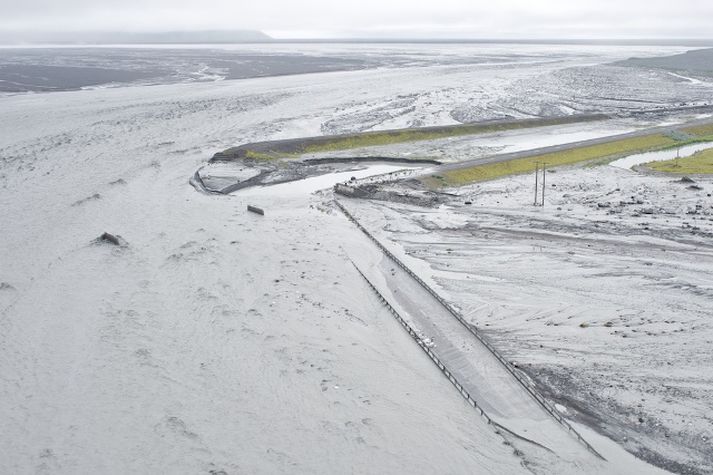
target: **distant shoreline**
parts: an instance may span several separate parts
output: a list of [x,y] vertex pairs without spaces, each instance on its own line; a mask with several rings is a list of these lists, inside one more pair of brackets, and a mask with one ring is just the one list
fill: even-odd
[[384,38],[314,38],[310,39],[288,38],[281,39],[271,38],[239,41],[166,41],[144,42],[139,41],[107,42],[58,41],[50,42],[0,42],[0,48],[37,48],[109,47],[134,47],[207,46],[287,44],[422,44],[426,45],[445,44],[526,45],[597,46],[670,46],[693,47],[713,47],[713,39],[429,39],[407,38],[394,39]]
[[713,46],[713,39],[456,39],[423,39],[411,38],[395,39],[379,38],[369,39],[330,38],[326,39],[273,39],[265,43],[273,43],[320,44],[324,43],[333,44],[455,44],[488,44],[543,45],[579,45],[644,46]]

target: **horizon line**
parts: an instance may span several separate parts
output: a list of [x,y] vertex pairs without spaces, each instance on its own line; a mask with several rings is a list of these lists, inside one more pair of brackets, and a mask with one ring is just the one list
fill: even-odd
[[188,45],[213,44],[217,45],[248,44],[331,43],[336,44],[343,43],[384,44],[382,43],[407,44],[411,43],[422,44],[525,44],[592,44],[615,45],[708,45],[713,46],[713,38],[610,38],[464,38],[410,37],[397,38],[389,37],[365,37],[283,38],[268,37],[263,39],[228,40],[207,42],[183,41],[129,42],[124,43],[80,41],[59,41],[53,42],[21,41],[10,43],[0,43],[4,46],[43,45],[50,46],[93,46],[116,45],[153,45]]

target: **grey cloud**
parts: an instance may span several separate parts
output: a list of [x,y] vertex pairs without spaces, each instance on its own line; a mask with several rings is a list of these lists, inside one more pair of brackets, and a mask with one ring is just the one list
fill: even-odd
[[480,1],[476,0],[440,0],[436,2],[414,2],[410,0],[362,0],[358,2],[339,2],[332,0],[305,0],[301,1],[267,0],[254,1],[230,0],[0,0],[0,30],[26,31],[31,30],[61,31],[84,30],[130,30],[135,31],[189,29],[257,29],[285,36],[367,36],[390,31],[393,35],[414,36],[495,37],[552,37],[565,36],[588,37],[709,37],[709,19],[713,17],[713,2],[698,0],[680,0],[675,2],[660,0],[581,0],[577,1],[555,0],[528,1],[520,0]]

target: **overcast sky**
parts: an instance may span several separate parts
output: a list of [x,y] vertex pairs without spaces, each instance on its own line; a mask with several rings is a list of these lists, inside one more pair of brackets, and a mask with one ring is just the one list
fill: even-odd
[[529,38],[710,38],[713,34],[713,0],[421,0],[369,0],[349,1],[327,0],[0,0],[0,30],[19,32],[26,31],[74,31],[78,30],[147,31],[225,29],[258,29],[278,38],[372,37]]

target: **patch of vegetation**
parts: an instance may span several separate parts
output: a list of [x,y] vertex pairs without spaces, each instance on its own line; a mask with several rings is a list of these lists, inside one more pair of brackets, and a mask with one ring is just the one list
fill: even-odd
[[645,165],[654,171],[677,174],[713,174],[713,148],[699,151],[693,155],[686,157],[664,161],[652,162]]
[[255,160],[271,160],[277,157],[272,154],[257,151],[248,149],[244,151],[243,157],[248,159]]
[[434,132],[410,130],[368,133],[362,135],[358,135],[336,138],[316,143],[309,144],[302,148],[301,153],[308,154],[313,153],[338,151],[354,149],[366,147],[379,146],[418,141],[423,141],[479,133],[485,133],[485,128],[479,132],[474,131],[468,132],[457,129],[449,132]]
[[295,158],[305,154],[340,151],[360,148],[439,139],[504,131],[602,120],[606,116],[596,115],[577,115],[564,117],[498,121],[484,123],[377,131],[352,134],[302,138],[246,144],[217,153],[212,159],[219,161],[247,158],[257,160],[269,160],[281,158]]
[[699,140],[713,140],[713,123],[709,124],[695,126],[691,127],[683,128],[682,131],[688,134],[692,135]]
[[505,161],[490,163],[463,168],[444,171],[437,175],[428,176],[420,179],[429,188],[436,188],[448,186],[460,186],[472,183],[491,180],[505,176],[526,173],[534,171],[537,164],[546,163],[548,168],[559,166],[598,160],[604,162],[632,154],[664,149],[680,145],[680,142],[666,135],[660,134],[653,134],[644,136],[621,139],[603,143]]
[[366,147],[387,145],[419,141],[427,141],[453,137],[490,133],[534,127],[538,126],[557,125],[573,122],[571,117],[564,118],[500,122],[442,127],[369,132],[355,135],[330,138],[320,143],[308,144],[302,149],[302,153],[312,153],[338,151]]

